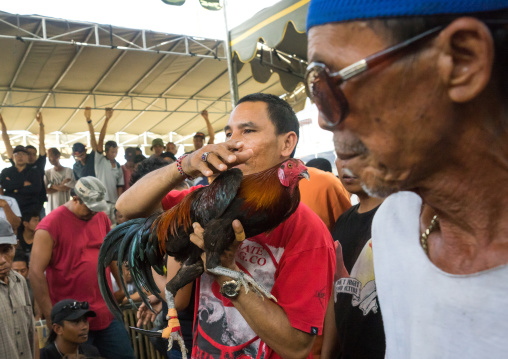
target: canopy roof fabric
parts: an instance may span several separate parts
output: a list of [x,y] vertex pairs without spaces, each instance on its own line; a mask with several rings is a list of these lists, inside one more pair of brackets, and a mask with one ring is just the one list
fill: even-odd
[[[192,134],[198,131],[208,132],[200,114],[202,110],[208,109],[214,131],[221,131],[227,122],[231,107],[226,57],[223,41],[211,40],[89,23],[69,21],[33,15],[23,16],[0,12],[0,47],[2,51],[2,65],[0,69],[0,109],[9,131],[22,130],[37,133],[38,129],[35,120],[36,113],[41,110],[44,116],[46,133],[72,134],[87,130],[81,109],[88,106],[95,109],[92,114],[96,131],[101,129],[105,107],[112,107],[116,110],[108,126],[108,135],[119,133],[139,135],[143,133],[167,135],[171,132],[192,142]],[[275,77],[264,83],[256,82],[249,70],[242,69],[238,74],[239,92],[240,96],[256,92],[270,93],[280,96],[286,92]]]
[[249,20],[230,31],[231,42],[231,50],[236,61],[242,62],[236,66],[241,69],[243,63],[250,63],[253,76],[257,81],[266,82],[270,80],[273,72],[278,73],[282,86],[286,91],[291,92],[302,82],[307,64],[307,40],[305,32],[306,28],[306,17],[310,0],[282,0],[274,5],[259,12]]

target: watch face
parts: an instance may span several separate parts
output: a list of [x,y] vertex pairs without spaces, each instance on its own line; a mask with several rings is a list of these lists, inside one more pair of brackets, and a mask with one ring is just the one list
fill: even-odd
[[237,281],[229,281],[224,283],[221,289],[221,293],[225,296],[231,298],[236,297],[239,293],[239,289],[238,283],[235,282]]

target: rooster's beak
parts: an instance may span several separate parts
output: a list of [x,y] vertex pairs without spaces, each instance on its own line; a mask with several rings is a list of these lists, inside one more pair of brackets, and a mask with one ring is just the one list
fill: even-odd
[[304,170],[300,175],[304,178],[310,181],[310,176],[307,170]]

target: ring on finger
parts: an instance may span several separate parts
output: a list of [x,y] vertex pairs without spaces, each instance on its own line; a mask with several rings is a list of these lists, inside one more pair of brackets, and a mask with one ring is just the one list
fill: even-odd
[[205,152],[201,155],[201,159],[203,162],[207,162],[208,157],[210,153],[211,152]]

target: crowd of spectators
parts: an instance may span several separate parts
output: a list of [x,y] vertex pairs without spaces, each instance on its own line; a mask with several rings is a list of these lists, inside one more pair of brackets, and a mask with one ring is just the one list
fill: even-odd
[[[113,115],[113,109],[106,109],[104,122],[97,142],[95,137],[90,108],[86,108],[83,113],[90,135],[91,150],[87,151],[85,144],[77,142],[72,145],[72,157],[76,160],[72,168],[61,165],[61,150],[54,147],[46,151],[43,116],[39,112],[36,118],[39,125],[39,155],[34,145],[12,147],[4,120],[0,113],[2,136],[12,166],[4,169],[0,175],[0,270],[6,274],[0,281],[9,286],[9,277],[12,283],[20,283],[19,288],[8,288],[3,302],[13,294],[21,304],[30,308],[32,320],[44,320],[51,332],[47,347],[40,352],[40,358],[52,358],[59,354],[84,354],[99,357],[98,347],[103,358],[134,358],[128,337],[121,323],[114,320],[105,305],[98,288],[89,290],[97,285],[96,274],[98,251],[105,235],[111,227],[124,221],[123,215],[115,209],[115,203],[119,196],[143,175],[151,171],[176,161],[177,146],[172,142],[165,144],[159,137],[153,140],[151,149],[153,153],[148,159],[139,147],[125,147],[125,164],[121,166],[116,159],[118,154],[118,144],[114,141],[104,142],[108,124]],[[0,342],[7,341],[6,347],[0,353],[9,353],[5,358],[30,357],[39,352],[32,346],[33,331],[27,317],[14,316],[6,331],[24,324],[23,338],[12,341],[11,336],[0,332]],[[70,307],[86,305],[93,309],[77,317]],[[122,289],[116,289],[116,297],[119,303],[127,303]],[[211,130],[208,114],[204,110],[203,117]],[[72,315],[60,318],[57,313],[62,311]],[[118,276],[112,275],[112,285],[116,286]],[[27,293],[23,288],[21,278],[25,279]],[[196,136],[200,141],[204,133],[198,132]],[[46,158],[52,167],[46,170]],[[185,188],[193,184],[184,182]],[[78,243],[82,244],[79,249],[74,246]],[[95,347],[82,343],[93,343]],[[55,323],[55,315],[60,319]],[[11,306],[18,306],[14,301]]]
[[[311,0],[307,22],[309,67],[304,81],[308,96],[318,105],[320,127],[333,132],[339,178],[329,173],[331,164],[319,158],[308,162],[311,181],[301,185],[301,200],[292,215],[271,231],[247,238],[240,221],[233,221],[234,244],[220,257],[220,266],[207,268],[206,255],[181,264],[168,255],[165,275],[154,275],[154,283],[164,292],[165,284],[183,269],[200,272],[167,303],[153,296],[149,298],[155,314],[142,305],[138,312],[138,326],[167,311],[169,332],[178,331],[177,316],[183,321],[181,328],[193,358],[429,358],[507,358],[508,312],[503,310],[508,271],[504,186],[507,175],[507,75],[508,1],[471,0],[454,2],[437,0],[365,2],[338,0]],[[37,115],[41,139],[39,148],[10,145],[1,115],[2,134],[12,166],[1,172],[0,225],[0,358],[36,358],[34,319],[43,316],[52,333],[40,356],[46,358],[83,354],[111,358],[133,358],[124,326],[113,318],[98,290],[120,276],[113,260],[105,283],[97,283],[98,250],[112,223],[151,216],[161,209],[175,215],[190,212],[172,210],[188,194],[213,181],[217,173],[233,166],[252,176],[276,167],[281,181],[285,179],[280,163],[293,157],[299,136],[299,123],[290,105],[272,94],[250,94],[239,100],[225,127],[226,141],[215,145],[207,113],[203,111],[211,141],[205,146],[203,132],[194,135],[194,150],[175,161],[175,145],[154,138],[149,159],[136,149],[125,151],[126,165],[122,167],[116,160],[118,145],[113,141],[102,143],[113,111],[108,109],[98,143],[94,137],[90,108],[84,111],[91,136],[91,153],[79,142],[71,148],[76,161],[72,173],[60,167],[58,149],[48,151],[54,172],[45,173],[44,126],[41,113]],[[189,241],[204,251],[207,246],[215,246],[199,223],[193,223]],[[267,289],[278,301],[259,296],[246,281],[247,275]],[[247,195],[268,201],[269,189],[257,188]],[[206,176],[206,183],[187,188],[189,178]],[[143,253],[128,253],[137,258],[153,255],[149,248],[153,243],[144,243]],[[55,195],[52,211],[46,216],[43,203]],[[168,351],[167,358],[181,358],[185,349]],[[127,293],[117,287],[113,297],[121,303]],[[123,275],[130,281],[129,269],[121,265]],[[358,197],[358,203],[351,207],[351,195]],[[213,183],[203,193],[221,186]]]

